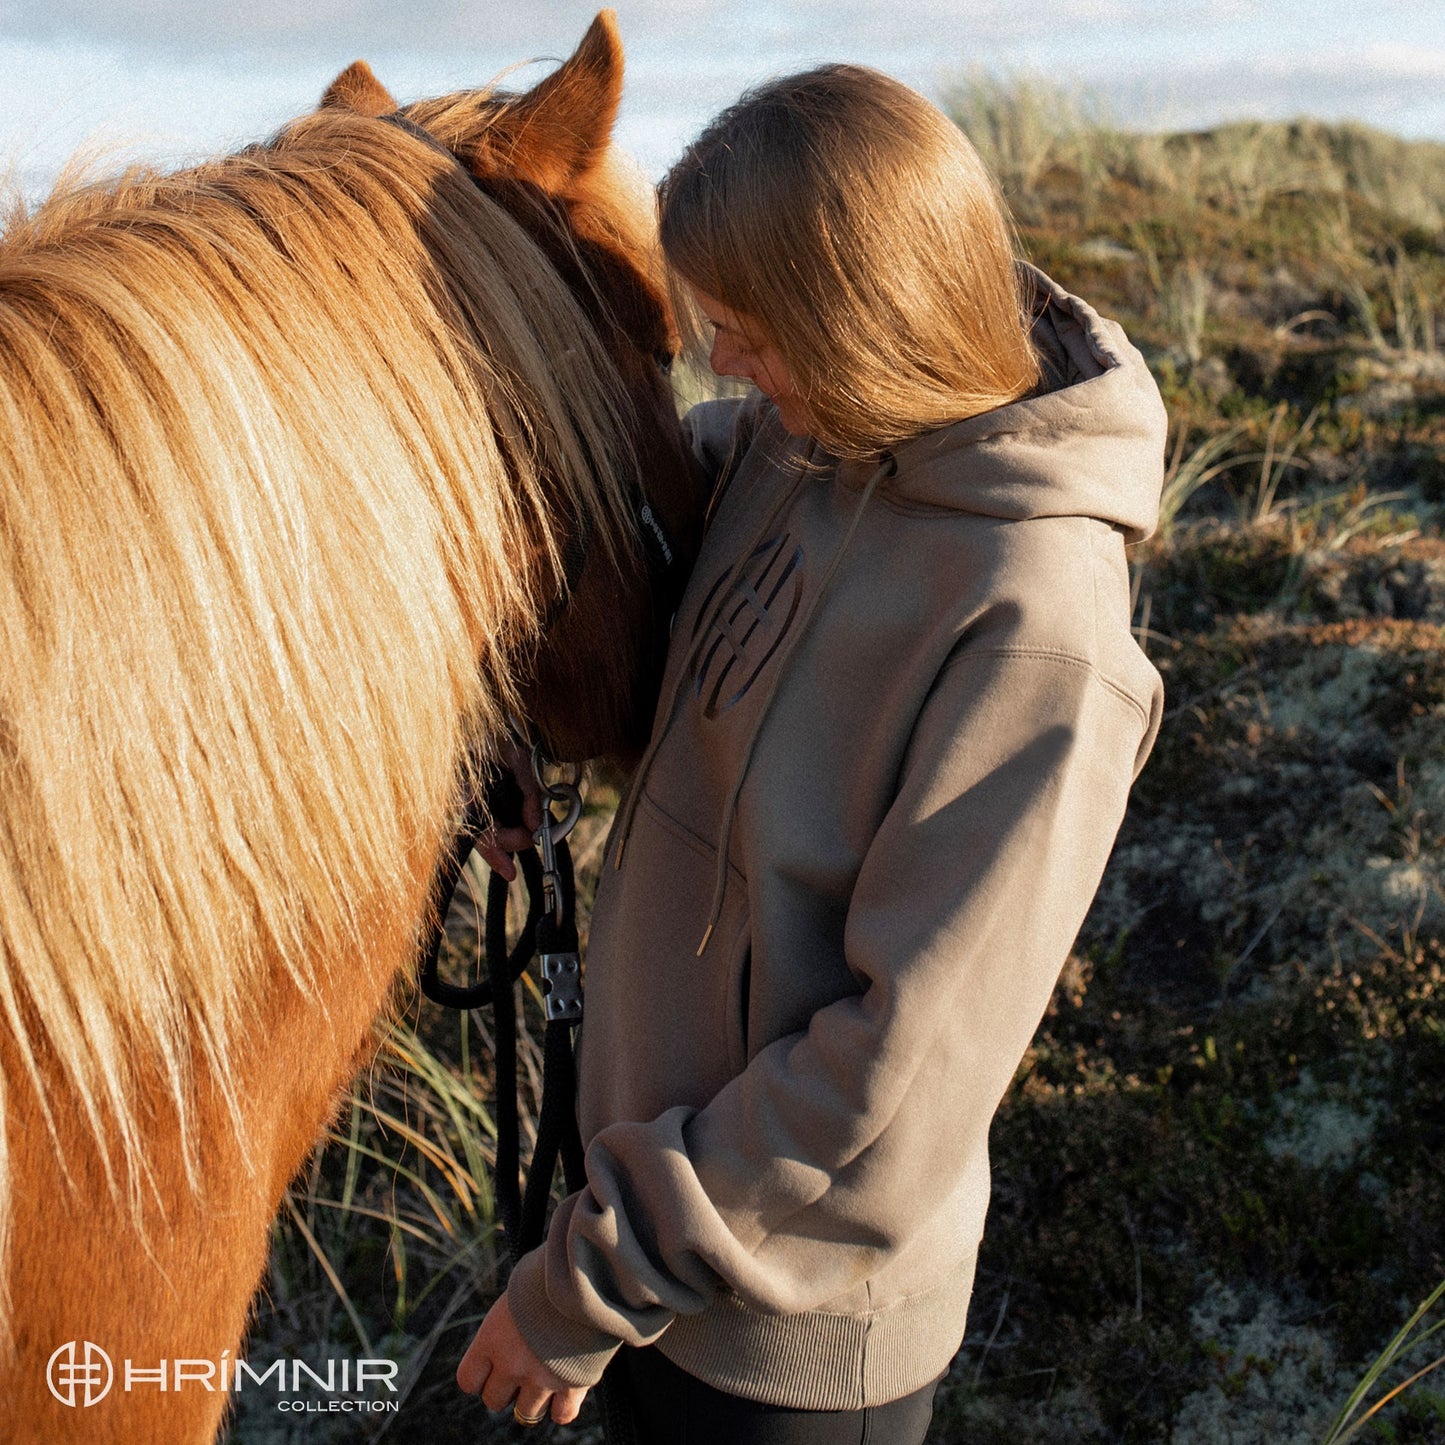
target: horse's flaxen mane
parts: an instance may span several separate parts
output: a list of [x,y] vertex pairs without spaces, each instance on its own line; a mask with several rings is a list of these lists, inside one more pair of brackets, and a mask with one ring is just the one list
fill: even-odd
[[[475,738],[499,735],[563,546],[547,517],[591,515],[597,539],[623,539],[618,402],[578,307],[518,227],[446,157],[395,127],[341,110],[322,110],[263,146],[172,176],[139,176],[57,197],[10,228],[0,255],[0,1011],[30,1069],[0,1091],[66,1080],[76,1090],[114,1186],[145,1204],[136,1104],[138,1071],[156,1068],[184,1121],[194,1046],[220,1081],[245,1035],[251,986],[278,964],[308,988],[315,959],[341,959],[365,947],[366,919],[416,908],[416,859],[437,846],[456,801],[453,783]],[[0,1222],[8,1217],[5,1141],[0,1137]],[[197,1141],[184,1136],[194,1182]]]

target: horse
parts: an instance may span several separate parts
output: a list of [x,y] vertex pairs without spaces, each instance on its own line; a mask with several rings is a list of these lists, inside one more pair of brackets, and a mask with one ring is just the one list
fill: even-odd
[[604,10],[562,66],[521,95],[479,89],[400,107],[362,61],[342,72],[316,109],[262,143],[189,169],[73,183],[11,220],[0,247],[0,1266],[0,1381],[8,1442],[206,1442],[217,1436],[279,1203],[370,1053],[374,1022],[397,1004],[453,827],[519,717],[558,759],[635,755],[646,736],[668,625],[641,541],[650,530],[684,567],[698,545],[703,499],[664,372],[677,347],[646,189],[611,148],[623,63],[614,16]]

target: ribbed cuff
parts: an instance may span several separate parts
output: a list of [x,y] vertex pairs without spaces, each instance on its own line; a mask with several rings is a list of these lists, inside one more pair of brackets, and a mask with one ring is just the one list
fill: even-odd
[[573,1387],[589,1388],[595,1385],[621,1342],[615,1337],[559,1313],[547,1294],[545,1246],[527,1253],[513,1269],[507,1288],[508,1305],[517,1328],[530,1348],[547,1367]]

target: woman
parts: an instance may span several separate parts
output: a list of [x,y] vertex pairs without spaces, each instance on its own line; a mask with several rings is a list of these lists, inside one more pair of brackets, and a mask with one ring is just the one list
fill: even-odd
[[1119,329],[1013,256],[1002,201],[962,133],[916,93],[868,69],[833,65],[756,89],[712,124],[662,183],[662,242],[680,284],[712,329],[712,368],[756,383],[749,398],[695,408],[688,423],[718,486],[703,550],[677,619],[652,741],[613,827],[592,926],[579,1103],[590,1185],[559,1207],[544,1247],[522,1260],[461,1365],[459,1382],[521,1418],[567,1420],[621,1344],[644,1442],[923,1440],[936,1384],[960,1345],[988,1196],[987,1131],[1085,914],[1160,716],[1160,680],[1132,638],[1125,547],[1152,529],[1161,482],[1164,415],[1153,380]]

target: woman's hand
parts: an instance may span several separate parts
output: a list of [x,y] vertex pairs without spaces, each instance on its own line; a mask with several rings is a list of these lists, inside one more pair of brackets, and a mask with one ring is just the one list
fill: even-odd
[[463,1392],[479,1394],[489,1409],[496,1411],[513,1408],[519,1421],[524,1417],[540,1420],[550,1413],[551,1419],[561,1425],[575,1420],[587,1389],[568,1385],[539,1361],[517,1329],[504,1294],[491,1308],[458,1367],[456,1379]]
[[530,751],[516,741],[509,741],[501,751],[501,762],[512,774],[521,790],[523,801],[522,815],[523,826],[490,829],[478,842],[477,850],[491,869],[510,882],[515,879],[517,869],[512,855],[532,845],[534,834],[542,823],[542,801],[540,789],[532,769]]

